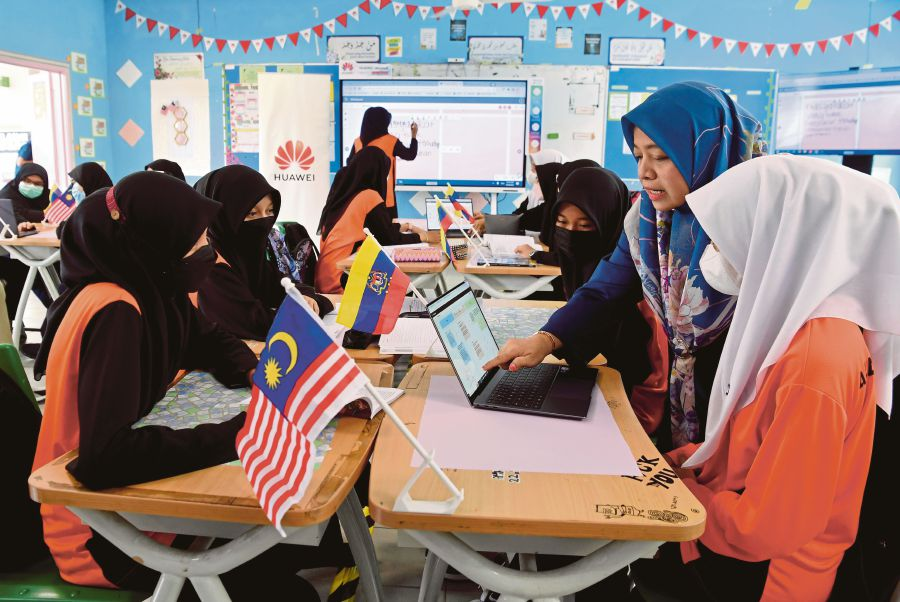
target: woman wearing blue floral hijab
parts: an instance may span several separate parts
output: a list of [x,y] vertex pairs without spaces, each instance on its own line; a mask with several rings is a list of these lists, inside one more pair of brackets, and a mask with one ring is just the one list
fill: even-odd
[[644,297],[662,323],[669,339],[671,366],[669,393],[671,442],[661,433],[661,446],[678,446],[703,439],[708,394],[736,300],[708,286],[698,266],[710,241],[685,202],[686,195],[711,181],[729,168],[751,158],[761,128],[760,123],[719,88],[699,82],[685,82],[664,87],[621,118],[624,136],[638,163],[638,173],[644,188],[640,199],[626,216],[624,232],[613,255],[602,261],[589,282],[582,286],[565,307],[555,313],[541,331],[529,338],[510,341],[488,366],[503,365],[513,370],[538,364],[550,352],[580,364],[602,352],[605,342],[597,339],[604,323]]

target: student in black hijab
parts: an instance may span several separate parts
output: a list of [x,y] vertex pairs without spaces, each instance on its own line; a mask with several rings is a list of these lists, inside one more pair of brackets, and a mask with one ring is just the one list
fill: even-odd
[[390,168],[390,160],[380,149],[366,146],[356,156],[354,160],[336,174],[327,198],[317,230],[321,237],[321,252],[316,271],[316,285],[319,290],[328,293],[343,293],[343,287],[340,280],[342,273],[336,263],[352,255],[357,245],[366,238],[363,229],[367,228],[381,245],[392,245],[417,243],[426,239],[427,233],[422,229],[406,224],[394,223],[390,212],[385,204],[386,176]]
[[[102,188],[112,187],[113,183],[110,177],[102,166],[95,162],[86,162],[78,165],[68,173],[71,180],[70,189],[75,202],[80,204],[85,197]],[[62,228],[65,221],[57,224],[40,221],[19,222],[18,228],[20,232],[36,229],[41,231],[57,229],[57,236],[61,237]]]
[[[209,239],[219,258],[209,277],[200,289],[197,298],[199,308],[206,318],[238,337],[246,339],[264,340],[286,293],[280,282],[283,277],[291,275],[281,273],[269,243],[281,205],[280,193],[270,185],[260,173],[244,165],[229,165],[207,174],[194,186],[198,192],[222,204],[222,209],[209,226]],[[312,288],[299,282],[295,282],[314,311],[323,316],[334,308],[331,302]]]
[[186,181],[185,176],[179,164],[173,161],[162,159],[158,159],[149,163],[145,166],[145,170],[161,172],[165,173],[182,181]]
[[[170,176],[140,172],[124,178],[114,188],[100,190],[89,196],[69,221],[62,238],[62,278],[68,289],[49,310],[46,335],[34,371],[47,374],[47,400],[34,463],[35,469],[77,447],[80,455],[65,468],[86,487],[97,489],[120,486],[162,478],[235,460],[235,437],[245,420],[244,412],[225,422],[185,429],[151,426],[132,428],[159,401],[180,369],[206,369],[227,386],[248,386],[258,359],[241,341],[204,320],[189,301],[187,294],[198,289],[215,264],[215,253],[206,240],[206,228],[221,207]],[[101,585],[152,591],[158,574],[126,556],[63,507],[44,505],[44,536],[64,579],[81,585]],[[309,595],[310,585],[295,575],[300,563],[285,567],[280,545],[259,557],[260,561],[224,574],[223,583],[235,599],[253,599],[261,582],[296,596]]]

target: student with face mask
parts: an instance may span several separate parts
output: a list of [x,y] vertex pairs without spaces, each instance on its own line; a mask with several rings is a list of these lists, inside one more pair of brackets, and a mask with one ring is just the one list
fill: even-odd
[[[286,294],[280,282],[285,275],[279,270],[272,243],[281,236],[274,228],[281,205],[280,193],[270,185],[260,173],[244,165],[230,165],[211,172],[196,183],[195,190],[222,204],[222,209],[210,225],[209,236],[212,247],[218,255],[217,263],[197,295],[198,306],[206,318],[238,337],[263,341]],[[333,309],[331,302],[308,286],[296,281],[298,287],[313,310],[323,316]]]
[[730,170],[710,184],[686,196],[687,202],[710,241],[701,255],[700,268],[707,283],[724,294],[739,296],[712,386],[704,440],[670,452],[670,463],[695,470],[683,481],[707,509],[706,529],[698,541],[664,545],[658,559],[631,565],[639,589],[649,601],[660,591],[679,599],[824,601],[829,598],[843,553],[855,541],[871,454],[876,412],[891,414],[891,382],[900,372],[900,269],[900,199],[890,186],[862,173],[815,158],[778,155],[755,159]]
[[[71,180],[68,190],[72,195],[76,203],[80,204],[83,199],[97,190],[112,186],[112,179],[101,165],[95,162],[86,162],[76,166],[68,174]],[[18,227],[20,232],[36,229],[41,231],[57,229],[60,237],[62,224],[56,224],[42,221],[40,222],[21,222]]]
[[700,441],[706,423],[706,404],[718,360],[735,305],[735,297],[712,289],[699,271],[699,260],[709,241],[684,199],[686,194],[704,186],[726,170],[750,158],[762,125],[721,90],[701,82],[685,82],[664,87],[621,118],[625,139],[637,159],[639,176],[644,187],[640,202],[635,204],[626,216],[624,231],[613,253],[599,264],[591,279],[532,338],[511,340],[485,368],[508,365],[511,370],[537,365],[550,352],[581,364],[596,356],[602,331],[643,296],[662,324],[668,339],[671,362],[666,432],[658,432],[660,450]]

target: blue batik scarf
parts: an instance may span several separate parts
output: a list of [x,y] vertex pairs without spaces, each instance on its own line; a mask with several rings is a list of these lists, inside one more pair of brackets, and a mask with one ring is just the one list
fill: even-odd
[[[675,355],[670,376],[669,396],[673,443],[677,446],[701,440],[700,426],[695,406],[694,367],[696,351],[710,344],[728,329],[737,298],[720,293],[708,285],[700,271],[699,260],[710,241],[687,204],[670,211],[656,211],[645,191],[641,193],[639,219],[625,220],[632,256],[641,279],[644,297],[664,326]],[[667,154],[693,191],[710,182],[729,168],[750,158],[761,129],[760,123],[719,88],[700,82],[684,82],[662,88],[637,107],[622,117],[623,134],[633,151],[634,128],[638,127]]]

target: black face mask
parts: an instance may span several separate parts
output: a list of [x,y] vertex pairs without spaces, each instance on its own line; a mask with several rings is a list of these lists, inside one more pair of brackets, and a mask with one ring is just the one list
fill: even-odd
[[177,290],[187,293],[196,292],[207,278],[216,261],[216,253],[210,245],[206,245],[187,257],[182,259],[172,270],[173,283]]
[[601,239],[599,231],[574,231],[556,226],[554,237],[554,247],[560,254],[580,263],[585,263],[600,259],[600,251],[599,244]]
[[239,227],[236,235],[238,249],[244,261],[249,261],[254,262],[253,258],[263,251],[270,232],[274,226],[276,221],[276,217],[272,216],[242,222]]

